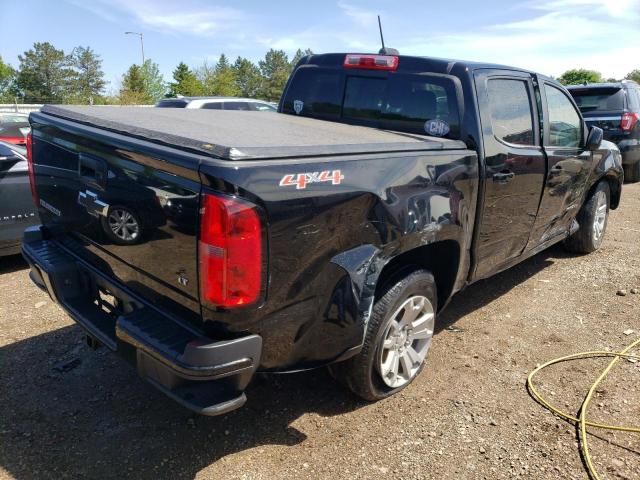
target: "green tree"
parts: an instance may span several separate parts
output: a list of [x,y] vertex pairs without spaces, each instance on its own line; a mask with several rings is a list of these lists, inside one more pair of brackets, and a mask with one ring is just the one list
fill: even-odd
[[565,72],[560,76],[558,80],[564,85],[573,85],[587,83],[597,83],[602,81],[602,75],[598,72],[593,70],[581,69],[573,69]]
[[166,84],[159,70],[159,65],[148,58],[144,63],[142,68],[142,72],[144,79],[144,84],[148,102],[150,103],[154,103],[165,97],[167,91]]
[[240,90],[236,82],[236,71],[231,65],[225,54],[222,54],[214,67],[205,62],[201,68],[197,70],[197,76],[203,85],[205,95],[228,96],[236,96],[240,94]]
[[204,88],[201,82],[185,63],[180,62],[173,72],[173,76],[174,82],[169,84],[169,96],[183,95],[190,96],[202,95]]
[[260,92],[262,81],[259,68],[252,62],[246,58],[238,57],[233,66],[235,74],[235,82],[241,96],[249,98],[256,98]]
[[58,50],[51,44],[47,42],[42,43],[36,42],[31,49],[18,56],[20,63],[16,80],[16,86],[27,103],[57,103],[62,102],[69,87],[72,72],[68,66],[68,59],[63,50]]
[[203,95],[211,95],[214,88],[215,80],[215,66],[213,66],[206,61],[200,67],[196,69],[194,73],[197,79],[199,80],[203,87]]
[[16,71],[8,64],[3,61],[0,55],[0,102],[9,102],[14,100],[13,97],[14,83],[16,75]]
[[261,73],[264,78],[260,96],[265,99],[271,101],[276,101],[280,99],[285,85],[291,70],[291,66],[285,51],[270,49],[266,54],[264,60],[259,61],[259,66]]
[[297,50],[292,59],[290,63],[291,65],[291,69],[293,69],[302,58],[311,55],[313,55],[313,51],[308,48],[304,50],[304,51],[300,49]]
[[640,83],[640,69],[635,69],[629,73],[625,76],[625,79],[632,80],[638,83]]
[[215,87],[213,91],[213,95],[226,96],[237,96],[240,92],[238,87],[236,84],[236,75],[225,54],[221,54],[215,68]]
[[69,58],[69,63],[74,70],[72,76],[72,89],[77,101],[81,103],[88,103],[93,104],[102,94],[106,85],[102,68],[102,59],[89,47],[80,47],[75,48]]
[[135,64],[130,66],[126,73],[123,75],[121,88],[119,96],[121,104],[144,104],[150,101],[147,94],[145,84],[145,76],[142,69],[139,65]]

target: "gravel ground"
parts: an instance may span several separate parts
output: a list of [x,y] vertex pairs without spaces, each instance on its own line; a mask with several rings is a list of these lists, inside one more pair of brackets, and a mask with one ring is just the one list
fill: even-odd
[[[426,369],[413,385],[393,398],[374,404],[361,402],[335,384],[325,370],[278,376],[261,376],[249,387],[247,406],[228,415],[216,418],[195,417],[138,379],[134,371],[104,349],[93,351],[83,344],[83,334],[56,305],[30,283],[24,263],[17,256],[0,260],[0,478],[215,478],[376,478],[493,479],[517,477],[541,479],[586,479],[576,440],[576,428],[551,415],[528,396],[525,386],[527,374],[541,362],[570,353],[598,349],[620,350],[640,336],[640,295],[630,291],[640,287],[640,184],[625,186],[621,208],[612,213],[604,247],[594,254],[576,258],[555,247],[508,271],[473,286],[457,296],[442,315]],[[640,423],[640,366],[624,360],[599,389],[591,409],[593,420],[630,425]],[[540,390],[560,407],[575,413],[585,393],[607,361],[591,360],[557,365],[539,375]],[[596,465],[604,478],[640,479],[640,435],[595,431],[589,440]]]

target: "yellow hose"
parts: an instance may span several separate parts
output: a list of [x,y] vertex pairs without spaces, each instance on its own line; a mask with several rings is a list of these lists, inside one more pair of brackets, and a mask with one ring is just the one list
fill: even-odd
[[[640,344],[640,338],[620,352],[596,351],[586,352],[569,355],[552,360],[538,367],[530,373],[527,379],[527,386],[534,399],[543,406],[561,418],[579,427],[580,434],[579,438],[581,449],[590,477],[596,480],[602,480],[596,470],[590,455],[587,436],[587,427],[629,432],[640,433],[640,427],[632,427],[603,424],[587,421],[587,410],[594,393],[599,385],[621,358],[640,360],[640,356],[626,353]],[[590,389],[582,404],[578,418],[574,417],[550,404],[536,389],[533,383],[534,376],[543,369],[555,364],[572,360],[599,357],[614,357]]]

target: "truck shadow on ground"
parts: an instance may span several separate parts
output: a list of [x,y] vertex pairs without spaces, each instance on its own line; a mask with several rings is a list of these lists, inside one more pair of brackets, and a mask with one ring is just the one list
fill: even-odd
[[[248,403],[242,408],[225,416],[212,418],[193,415],[140,380],[132,369],[117,357],[104,349],[93,351],[85,346],[83,334],[77,326],[70,326],[0,347],[0,466],[16,478],[166,478],[191,479],[202,469],[233,453],[271,445],[296,445],[305,441],[308,435],[291,425],[301,416],[311,412],[327,417],[347,413],[369,405],[354,397],[332,380],[325,369],[290,375],[258,376],[247,391]],[[462,295],[457,296],[443,315],[440,329],[452,324],[467,313],[480,308],[565,255],[560,249],[551,249],[506,272],[471,287]]]
[[0,275],[12,273],[21,270],[26,269],[28,266],[26,262],[20,254],[10,256],[0,257]]
[[443,330],[452,326],[462,317],[485,306],[494,300],[504,295],[514,288],[553,264],[558,259],[575,257],[577,255],[567,252],[560,243],[501,273],[476,283],[472,285],[454,297],[446,308],[437,318],[436,334]]

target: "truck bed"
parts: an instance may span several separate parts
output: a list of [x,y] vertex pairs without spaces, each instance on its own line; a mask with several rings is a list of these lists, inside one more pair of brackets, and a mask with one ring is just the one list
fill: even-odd
[[73,106],[45,105],[41,110],[45,114],[161,144],[227,160],[281,158],[370,153],[405,152],[428,150],[456,150],[467,148],[463,142],[434,137],[399,133],[277,113],[202,110],[192,109],[171,109],[106,106]]

